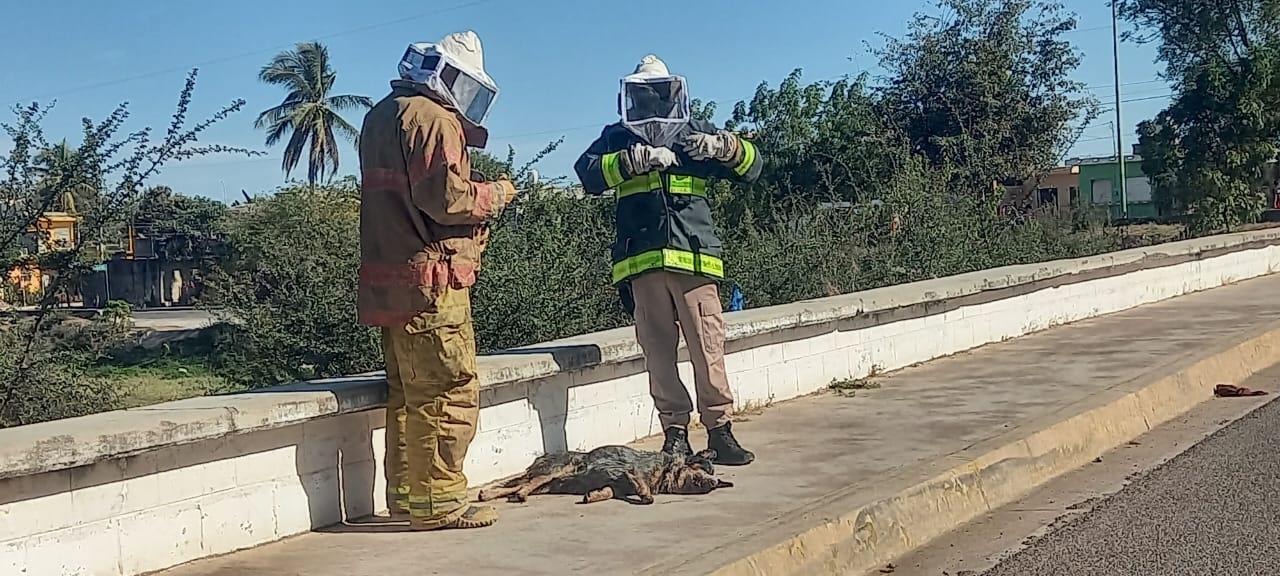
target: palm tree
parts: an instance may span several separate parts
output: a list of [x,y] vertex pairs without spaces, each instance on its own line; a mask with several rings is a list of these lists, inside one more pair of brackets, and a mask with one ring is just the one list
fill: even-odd
[[45,192],[45,201],[54,209],[72,213],[95,207],[98,200],[97,188],[92,182],[93,178],[86,172],[81,153],[78,149],[72,148],[65,139],[58,144],[39,151],[35,159],[37,169],[41,175]]
[[296,45],[295,49],[279,53],[259,72],[259,79],[265,83],[282,86],[289,91],[282,103],[261,113],[255,122],[255,128],[267,130],[266,145],[273,146],[291,131],[282,162],[282,168],[287,177],[298,163],[309,139],[308,182],[312,185],[333,175],[339,167],[339,146],[335,132],[352,141],[358,138],[358,130],[340,116],[339,111],[371,108],[372,102],[368,97],[353,95],[329,96],[337,74],[331,67],[327,48],[317,42],[304,42]]

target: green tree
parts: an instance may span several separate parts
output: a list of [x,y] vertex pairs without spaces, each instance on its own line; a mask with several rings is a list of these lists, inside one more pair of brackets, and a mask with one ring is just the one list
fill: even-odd
[[906,135],[913,151],[923,155],[935,169],[948,169],[952,181],[972,192],[990,192],[994,181],[1037,178],[1056,163],[1079,136],[1071,127],[1087,125],[1096,112],[1096,102],[1085,93],[1083,84],[1070,78],[1080,64],[1080,53],[1064,36],[1076,28],[1076,19],[1057,3],[1038,0],[939,0],[937,6],[945,17],[917,13],[904,38],[891,38],[876,52],[886,73],[882,104],[886,121]]
[[1186,208],[1191,214],[1193,231],[1201,233],[1230,228],[1254,220],[1265,206],[1265,191],[1276,183],[1266,180],[1266,167],[1280,151],[1280,24],[1280,3],[1276,0],[1235,0],[1226,3],[1204,0],[1118,0],[1120,13],[1137,27],[1127,36],[1138,41],[1158,44],[1158,58],[1167,66],[1163,74],[1175,85],[1175,95],[1167,109],[1152,120],[1139,124],[1139,152],[1143,157],[1143,167],[1152,182],[1154,199],[1162,209]]
[[1116,0],[1117,9],[1122,16],[1134,25],[1135,29],[1126,33],[1126,38],[1141,43],[1157,43],[1158,59],[1166,65],[1165,76],[1176,83],[1193,78],[1207,65],[1217,64],[1236,71],[1257,47],[1275,43],[1280,37],[1280,0]]
[[1053,164],[1078,133],[1072,126],[1091,117],[1096,105],[1069,76],[1079,62],[1078,53],[1062,38],[1075,24],[1057,5],[1009,0],[956,0],[939,3],[944,18],[919,13],[906,38],[889,40],[876,52],[886,73],[875,85],[867,75],[805,84],[798,69],[773,88],[763,83],[750,101],[737,104],[728,127],[751,131],[769,159],[757,185],[743,188],[717,183],[715,209],[726,249],[729,274],[754,307],[932,278],[1002,265],[1091,253],[1115,246],[1116,237],[1047,216],[1016,223],[996,214],[997,196],[987,193],[995,182],[1014,176],[1036,176]]
[[1266,191],[1273,183],[1267,179],[1266,166],[1276,158],[1280,133],[1280,86],[1273,85],[1277,75],[1275,54],[1254,47],[1251,57],[1235,64],[1235,71],[1228,71],[1222,63],[1207,63],[1195,77],[1183,83],[1171,104],[1154,119],[1140,123],[1138,152],[1143,156],[1143,169],[1152,181],[1154,198],[1162,210],[1190,209],[1193,232],[1204,233],[1231,228],[1255,220],[1265,207]]
[[690,113],[692,118],[712,122],[717,109],[717,103],[714,101],[705,101],[695,98],[690,101]]
[[96,206],[98,199],[99,176],[85,169],[84,163],[77,150],[69,145],[64,138],[60,143],[40,151],[36,158],[36,164],[41,172],[44,185],[58,188],[62,190],[53,206],[63,211],[75,213],[82,211],[91,211]]
[[359,130],[343,118],[339,112],[351,110],[365,110],[373,105],[367,96],[349,95],[329,95],[337,78],[331,65],[327,48],[318,42],[304,42],[296,45],[295,49],[279,53],[259,72],[259,79],[265,83],[283,87],[289,91],[282,103],[261,113],[255,122],[255,128],[267,130],[266,145],[273,146],[289,134],[282,161],[282,168],[287,177],[303,157],[304,148],[308,148],[308,182],[313,185],[336,173],[340,162],[338,134],[351,141],[358,139]]
[[495,223],[474,296],[474,311],[479,349],[489,352],[625,325],[627,321],[609,277],[611,245],[614,237],[613,216],[614,203],[611,198],[573,198],[547,186],[538,191],[530,191]]
[[164,241],[161,254],[169,260],[186,261],[216,258],[220,252],[222,243],[225,238],[225,219],[229,210],[226,205],[214,199],[178,194],[167,186],[157,186],[148,189],[143,195],[132,215],[135,228]]
[[802,71],[797,69],[790,74],[774,89],[762,83],[749,103],[737,103],[727,126],[733,129],[753,132],[757,144],[769,154],[757,191],[721,189],[722,195],[736,195],[734,220],[747,216],[740,211],[751,205],[759,206],[764,194],[803,202],[872,200],[879,196],[882,184],[902,165],[904,149],[898,134],[887,128],[880,113],[876,96],[870,90],[865,76],[833,82],[824,81],[806,85],[802,83]]
[[[243,108],[244,102],[237,99],[208,118],[188,126],[188,114],[197,76],[193,70],[178,98],[177,110],[162,138],[152,141],[150,128],[123,133],[129,109],[121,104],[102,121],[84,119],[81,143],[74,148],[49,145],[41,125],[51,107],[34,104],[14,108],[15,120],[2,125],[12,145],[0,159],[0,268],[7,270],[18,264],[36,263],[52,280],[38,295],[38,308],[32,316],[0,318],[0,428],[95,412],[117,406],[114,390],[106,383],[87,375],[86,368],[121,341],[123,325],[113,320],[89,325],[63,316],[54,309],[87,270],[93,256],[88,243],[97,242],[103,231],[119,226],[145,189],[148,181],[171,162],[217,153],[256,154],[248,150],[198,144],[207,129]],[[36,254],[22,250],[21,239],[44,212],[50,210],[84,183],[95,183],[96,202],[79,210],[82,218],[75,242]]]
[[331,185],[287,186],[272,196],[259,198],[234,210],[227,220],[229,254],[221,269],[212,274],[207,289],[221,307],[213,312],[227,321],[217,349],[216,367],[221,375],[241,387],[260,387],[298,379],[354,374],[381,368],[379,332],[357,323],[355,301],[359,263],[359,193],[353,178]]

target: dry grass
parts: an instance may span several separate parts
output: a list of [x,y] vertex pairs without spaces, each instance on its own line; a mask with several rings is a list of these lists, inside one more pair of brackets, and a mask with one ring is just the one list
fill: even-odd
[[860,390],[864,390],[877,389],[881,387],[878,377],[883,369],[879,366],[873,366],[867,376],[860,378],[834,379],[827,387],[839,395],[852,397]]
[[99,366],[91,369],[91,375],[111,381],[118,390],[125,408],[133,408],[210,394],[225,389],[227,383],[202,364],[174,358],[167,358],[159,360],[150,360],[139,365],[125,366]]

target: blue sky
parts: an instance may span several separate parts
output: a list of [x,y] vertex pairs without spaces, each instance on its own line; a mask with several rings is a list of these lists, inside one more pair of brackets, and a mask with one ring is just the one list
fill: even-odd
[[[192,115],[206,114],[235,98],[247,99],[247,109],[210,131],[204,141],[264,150],[262,133],[251,127],[256,113],[278,103],[284,92],[256,81],[256,72],[273,54],[299,41],[319,40],[327,44],[338,73],[337,92],[383,97],[405,46],[412,41],[432,41],[451,31],[474,28],[484,41],[487,68],[503,90],[490,119],[491,150],[503,156],[509,143],[523,159],[562,134],[566,143],[539,167],[545,176],[571,174],[573,161],[606,123],[614,121],[617,82],[646,52],[658,53],[675,72],[687,76],[693,96],[721,102],[721,120],[736,100],[748,98],[762,80],[775,84],[796,66],[811,80],[855,74],[875,66],[864,45],[878,42],[877,33],[902,34],[912,13],[932,6],[919,1],[812,0],[790,3],[759,0],[655,1],[628,4],[581,0],[362,0],[224,0],[220,2],[66,0],[16,3],[6,13],[21,25],[9,27],[0,52],[0,104],[58,100],[46,127],[50,137],[78,138],[80,117],[102,118],[119,102],[128,101],[133,114],[129,127],[165,127],[187,69],[201,68]],[[208,157],[171,166],[153,182],[229,202],[239,198],[239,192],[264,193],[283,183],[278,147],[267,158]],[[1084,63],[1076,75],[1106,104],[1113,100],[1109,9],[1105,0],[1067,0],[1066,5],[1080,16],[1080,30],[1070,36],[1084,50]],[[1131,134],[1134,123],[1159,113],[1169,89],[1157,79],[1152,46],[1121,46],[1123,99],[1149,99],[1123,104],[1124,120]],[[1072,155],[1107,155],[1112,149],[1106,115],[1087,130]],[[353,146],[342,149],[343,174],[359,169]]]

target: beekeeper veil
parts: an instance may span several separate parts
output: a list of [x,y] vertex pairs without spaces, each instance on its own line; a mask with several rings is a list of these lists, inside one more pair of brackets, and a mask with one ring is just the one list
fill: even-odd
[[473,32],[467,31],[448,35],[438,43],[414,43],[408,47],[399,65],[399,74],[402,79],[424,86],[447,103],[451,104],[466,122],[482,129],[498,92],[497,83],[484,71],[483,50],[479,37]]
[[665,63],[653,55],[646,55],[633,74],[621,78],[620,109],[623,126],[637,135],[652,146],[668,146],[674,143],[689,122],[690,113],[686,82],[683,77],[670,74]]

